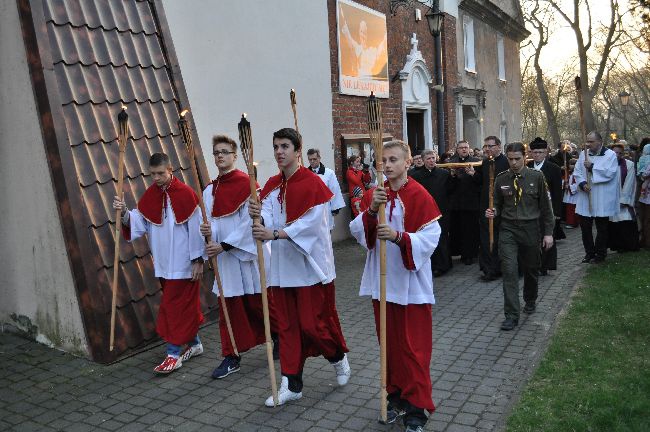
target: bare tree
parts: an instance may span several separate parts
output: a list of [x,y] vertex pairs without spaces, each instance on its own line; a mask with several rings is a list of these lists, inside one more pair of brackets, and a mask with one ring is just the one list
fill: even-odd
[[[592,19],[590,0],[572,0],[572,12],[567,12],[563,2],[556,0],[538,0],[551,6],[570,27],[575,35],[579,65],[579,75],[583,84],[581,93],[583,102],[585,122],[588,130],[595,129],[596,125],[593,109],[593,99],[601,89],[602,81],[610,63],[610,56],[617,43],[622,35],[622,15],[619,9],[619,0],[611,0],[607,2],[610,12],[609,22],[602,29],[605,36],[603,40],[599,42],[594,36],[595,30],[601,29],[595,29],[595,24]],[[582,23],[581,12],[581,5],[586,12],[587,18],[586,23]],[[598,0],[598,7],[602,7],[606,0]],[[593,70],[593,78],[590,79],[590,74]]]
[[531,59],[534,71],[535,83],[538,93],[539,102],[543,107],[546,117],[546,124],[548,133],[551,141],[555,143],[560,143],[560,135],[557,126],[556,110],[554,108],[545,83],[545,77],[544,72],[540,64],[540,59],[543,49],[548,43],[549,31],[553,18],[550,12],[549,7],[545,7],[540,4],[540,0],[535,0],[533,7],[524,14],[524,20],[532,26],[537,36],[535,40],[531,39],[529,43],[533,49],[533,54],[528,60],[524,69],[527,73]]

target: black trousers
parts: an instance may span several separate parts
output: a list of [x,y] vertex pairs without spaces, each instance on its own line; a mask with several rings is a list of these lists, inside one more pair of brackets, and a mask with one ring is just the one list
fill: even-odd
[[460,255],[462,259],[472,259],[478,257],[479,245],[479,211],[467,210],[455,210],[451,212],[451,226],[449,239],[450,245],[450,252],[452,256]]
[[[582,237],[582,240],[586,255],[593,257],[605,258],[607,254],[608,236],[608,217],[587,217],[580,215],[580,225]],[[596,231],[597,232],[595,242],[594,240],[592,229],[594,222],[595,219]]]
[[452,262],[449,247],[449,217],[443,216],[438,221],[441,228],[441,233],[438,245],[431,257],[431,266],[432,272],[438,271],[443,273],[448,271],[452,266]]
[[490,252],[489,245],[489,227],[488,220],[484,215],[479,215],[480,248],[479,261],[480,269],[487,275],[493,276],[501,273],[501,263],[498,251],[499,233],[499,221],[497,217],[494,221],[494,242],[492,252]]

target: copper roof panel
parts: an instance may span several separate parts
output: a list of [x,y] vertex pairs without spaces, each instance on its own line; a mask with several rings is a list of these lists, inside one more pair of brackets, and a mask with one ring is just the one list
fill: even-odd
[[129,31],[137,33],[155,34],[155,24],[152,18],[148,2],[144,1],[122,0],[83,0],[74,2],[58,0],[46,0],[44,4],[45,19],[60,24],[69,23],[77,27],[86,26],[93,28],[101,27],[107,30]]

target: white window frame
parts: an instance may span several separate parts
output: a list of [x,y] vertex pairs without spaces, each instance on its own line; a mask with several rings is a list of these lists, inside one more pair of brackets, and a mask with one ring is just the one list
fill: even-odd
[[497,54],[498,76],[499,80],[504,82],[506,81],[505,58],[504,38],[502,34],[497,33]]
[[476,73],[475,45],[473,19],[467,16],[463,16],[463,30],[464,48],[464,52],[465,72]]

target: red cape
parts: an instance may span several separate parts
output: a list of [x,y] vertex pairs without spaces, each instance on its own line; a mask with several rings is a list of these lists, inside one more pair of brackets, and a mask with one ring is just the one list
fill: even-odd
[[277,174],[269,179],[262,190],[260,196],[260,200],[264,200],[273,190],[280,188],[279,201],[285,203],[286,213],[286,224],[290,224],[303,215],[309,210],[314,207],[325,203],[331,200],[333,194],[320,178],[319,176],[307,168],[300,166],[286,181],[282,173]]
[[250,198],[250,180],[247,174],[237,169],[218,177],[212,182],[213,188],[212,187],[213,204],[211,214],[214,217],[222,217],[230,215],[236,212]]
[[[418,231],[435,221],[439,219],[442,215],[435,201],[425,188],[408,176],[407,182],[396,192],[391,190],[387,180],[384,185],[389,194],[387,206],[391,206],[391,198],[397,197],[402,203],[404,207],[404,227],[406,231],[413,233]],[[364,211],[369,208],[375,187],[364,194],[361,205],[361,210]]]
[[198,206],[199,200],[194,190],[173,176],[172,179],[166,190],[166,195],[163,189],[155,184],[151,185],[145,192],[139,202],[137,208],[147,221],[158,226],[162,224],[164,210],[166,206],[166,196],[168,195],[171,201],[171,205],[175,218],[176,224],[183,224],[190,218]]

